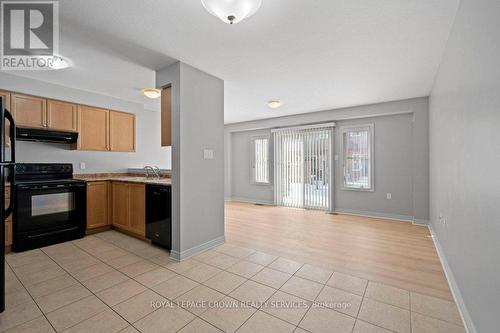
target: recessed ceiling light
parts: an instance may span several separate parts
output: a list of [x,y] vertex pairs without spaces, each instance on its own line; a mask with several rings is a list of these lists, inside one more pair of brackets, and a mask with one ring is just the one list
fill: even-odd
[[282,104],[282,102],[278,100],[272,100],[267,102],[268,107],[272,108],[270,109],[275,109],[280,107]]
[[71,66],[71,61],[70,63],[69,59],[62,57],[63,56],[53,55],[51,61],[48,62],[50,68],[55,69],[53,70],[58,70],[67,68]]
[[161,90],[153,88],[145,88],[141,90],[146,97],[153,99],[158,98],[161,96]]
[[208,12],[222,20],[224,22],[230,24],[237,23],[246,18],[254,14],[261,6],[263,0],[201,0],[202,4]]

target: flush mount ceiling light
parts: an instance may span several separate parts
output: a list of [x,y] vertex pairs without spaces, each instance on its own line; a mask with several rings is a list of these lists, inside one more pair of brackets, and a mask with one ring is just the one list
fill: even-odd
[[141,90],[146,97],[153,99],[158,98],[161,96],[161,92],[159,89],[151,88],[145,88]]
[[237,23],[250,16],[254,14],[261,6],[263,0],[201,0],[202,4],[208,12],[222,20],[224,22],[230,24]]
[[267,102],[268,107],[272,108],[270,109],[275,109],[280,107],[282,104],[282,102],[278,100],[272,100]]
[[61,56],[55,55],[48,61],[48,64],[51,69],[58,70],[67,68],[71,66],[71,62],[67,59]]

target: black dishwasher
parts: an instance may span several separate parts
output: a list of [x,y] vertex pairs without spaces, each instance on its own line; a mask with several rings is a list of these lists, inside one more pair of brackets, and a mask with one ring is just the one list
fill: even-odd
[[171,186],[167,186],[148,184],[146,186],[146,238],[150,239],[155,244],[170,250],[171,248]]

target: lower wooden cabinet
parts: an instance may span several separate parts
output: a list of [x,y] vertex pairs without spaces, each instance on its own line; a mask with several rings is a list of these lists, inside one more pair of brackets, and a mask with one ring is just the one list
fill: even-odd
[[129,225],[131,231],[145,237],[145,184],[129,184]]
[[8,247],[12,245],[13,239],[13,233],[12,224],[12,220],[6,220],[5,223],[5,247]]
[[145,185],[143,184],[128,183],[124,182],[112,182],[112,221],[113,225],[143,237],[145,236]]
[[128,229],[129,220],[128,216],[129,194],[129,190],[128,183],[116,182],[111,182],[112,194],[112,225],[120,227],[124,229]]
[[[9,247],[12,245],[13,237],[12,216],[12,215],[7,218],[5,222],[4,237],[5,243],[5,247]],[[5,190],[5,206],[8,207],[10,198],[10,187],[6,187]]]
[[91,229],[108,226],[111,222],[110,220],[109,197],[110,192],[109,187],[109,182],[105,181],[100,181],[96,182],[87,182],[87,229]]

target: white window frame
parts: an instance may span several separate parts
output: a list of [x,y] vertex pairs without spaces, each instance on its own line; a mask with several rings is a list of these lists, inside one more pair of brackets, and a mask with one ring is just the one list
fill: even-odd
[[[271,185],[271,173],[270,175],[271,167],[271,144],[270,135],[266,134],[267,135],[257,135],[251,137],[251,150],[250,148],[251,156],[251,184],[256,185]],[[256,181],[255,176],[256,159],[255,152],[255,140],[267,139],[267,143],[268,157],[267,164],[267,168],[268,182],[260,182]]]
[[[342,190],[360,191],[369,192],[375,192],[374,166],[375,167],[374,159],[375,161],[374,152],[374,142],[375,138],[374,133],[374,124],[373,123],[369,124],[365,124],[344,126],[340,127],[341,141],[342,181]],[[370,187],[358,187],[346,184],[346,177],[345,179],[346,171],[346,158],[345,149],[346,145],[345,138],[345,133],[353,131],[360,131],[362,130],[369,130],[369,136],[370,140],[369,144],[370,174],[369,173],[370,180],[369,178]]]

